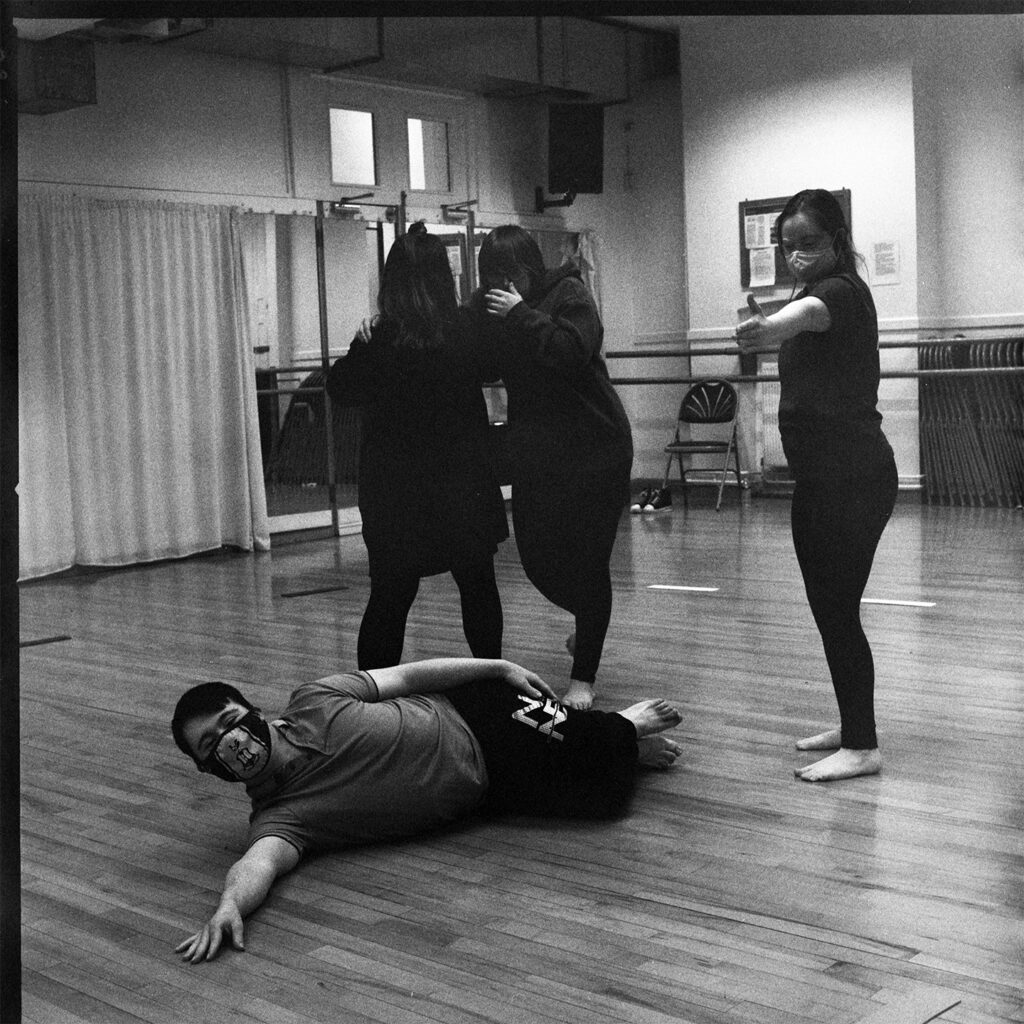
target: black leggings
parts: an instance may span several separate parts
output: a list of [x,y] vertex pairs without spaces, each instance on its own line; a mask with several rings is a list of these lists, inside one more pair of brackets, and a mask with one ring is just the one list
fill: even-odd
[[[418,591],[420,576],[395,574],[371,577],[370,595],[360,626],[357,649],[357,663],[360,670],[390,667],[398,664],[401,658],[408,615]],[[503,615],[492,558],[456,565],[450,570],[460,592],[463,629],[473,657],[492,659],[501,657],[503,629]]]
[[877,747],[874,713],[874,667],[871,649],[860,622],[860,602],[867,583],[877,546],[894,507],[899,483],[894,463],[878,476],[845,480],[797,481],[793,494],[791,520],[793,540],[810,607],[820,634],[839,707],[842,746],[851,749],[872,749]]
[[466,684],[445,693],[479,742],[488,771],[488,789],[484,807],[491,812],[567,818],[610,818],[624,813],[635,788],[639,748],[634,725],[619,714],[594,710],[578,711],[549,699],[531,700],[499,680]]
[[548,487],[524,494],[525,487],[513,485],[513,523],[516,542],[525,574],[544,597],[574,616],[576,637],[571,678],[590,683],[596,679],[612,609],[612,589],[609,565],[619,523],[625,503],[613,499],[606,493],[589,493],[583,488],[567,486],[561,491]]

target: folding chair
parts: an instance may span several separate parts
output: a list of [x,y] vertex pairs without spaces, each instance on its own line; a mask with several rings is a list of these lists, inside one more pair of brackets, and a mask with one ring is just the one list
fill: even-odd
[[[680,405],[673,441],[664,447],[664,451],[668,456],[663,486],[667,488],[673,459],[677,460],[682,484],[684,507],[688,506],[686,471],[683,464],[683,456],[702,454],[720,454],[724,456],[715,509],[720,509],[726,473],[733,472],[739,485],[743,484],[738,458],[736,439],[737,394],[732,385],[725,381],[712,378],[706,378],[694,383],[686,392]],[[680,436],[684,424],[730,424],[731,428],[727,440],[682,440]],[[735,466],[729,465],[731,457]]]

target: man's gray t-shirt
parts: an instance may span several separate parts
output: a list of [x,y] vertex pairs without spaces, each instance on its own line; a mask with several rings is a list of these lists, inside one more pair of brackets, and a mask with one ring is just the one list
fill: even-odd
[[479,806],[487,789],[487,774],[480,746],[464,721],[441,693],[381,700],[372,676],[360,672],[327,677],[303,685],[294,691],[278,727],[294,754],[270,782],[248,789],[253,804],[248,844],[268,836],[282,837],[302,852],[397,838],[431,829],[465,816]]

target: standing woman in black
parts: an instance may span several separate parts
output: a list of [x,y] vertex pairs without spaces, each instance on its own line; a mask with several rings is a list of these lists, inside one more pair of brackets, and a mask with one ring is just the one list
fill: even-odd
[[460,591],[463,629],[473,656],[483,658],[501,657],[503,617],[492,561],[498,543],[509,535],[500,485],[490,468],[489,423],[481,383],[495,375],[481,364],[480,349],[468,328],[470,315],[459,308],[446,250],[442,241],[417,223],[393,244],[384,267],[378,301],[380,315],[354,339],[347,355],[334,362],[326,386],[333,402],[363,407],[363,428],[358,479],[358,501],[369,562],[370,594],[359,631],[357,657],[359,669],[390,667],[400,662],[408,614],[422,577],[450,571]]
[[802,190],[789,200],[776,222],[776,235],[800,290],[782,310],[765,318],[751,297],[752,317],[737,326],[737,338],[743,352],[781,343],[779,424],[784,451],[795,481],[791,517],[794,546],[808,598],[822,641],[839,707],[840,726],[796,742],[799,750],[836,750],[795,773],[806,781],[826,781],[876,773],[882,768],[874,720],[874,669],[872,653],[860,621],[860,604],[880,537],[891,515],[897,495],[897,473],[892,450],[883,432],[877,405],[879,370],[877,316],[869,288],[857,273],[857,257],[841,207],[828,190]]
[[509,225],[490,231],[479,253],[481,288],[473,300],[483,346],[495,363],[507,390],[512,469],[512,509],[514,533],[524,571],[543,596],[575,617],[575,634],[566,642],[574,659],[564,704],[577,709],[589,709],[613,604],[609,562],[621,514],[629,500],[633,448],[629,422],[610,380],[602,354],[603,328],[593,299],[574,263],[547,271],[537,242],[521,227]]

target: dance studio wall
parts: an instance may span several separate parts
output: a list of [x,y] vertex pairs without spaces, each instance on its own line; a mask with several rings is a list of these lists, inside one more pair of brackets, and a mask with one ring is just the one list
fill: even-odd
[[917,147],[918,313],[922,326],[944,331],[1018,333],[1024,320],[1024,260],[1020,239],[1024,238],[1024,205],[1020,202],[1024,168],[1024,80],[1022,56],[1024,49],[1024,16],[920,17],[909,21],[913,52],[915,138]]
[[[566,223],[580,230],[587,226],[596,228],[601,269],[602,313],[607,351],[680,350],[687,340],[686,252],[679,84],[674,76],[651,81],[627,103],[605,108],[604,185],[601,195],[579,195],[566,213]],[[659,478],[664,471],[663,446],[672,433],[682,385],[620,385],[618,389],[632,427],[635,452],[633,475],[636,479]],[[611,359],[608,364],[613,378],[679,377],[687,372],[688,362],[675,355],[657,358]]]
[[[96,46],[97,104],[44,117],[20,117],[20,168],[23,179],[86,192],[197,202],[231,203],[281,214],[312,211],[312,199],[336,197],[341,190],[331,185],[325,109],[332,104],[382,111],[379,170],[381,181],[399,182],[405,172],[396,155],[404,150],[395,128],[405,123],[398,115],[445,118],[452,126],[452,167],[455,198],[478,197],[477,222],[491,225],[508,221],[597,232],[605,301],[606,345],[615,349],[683,340],[686,327],[678,80],[671,76],[635,87],[632,102],[606,109],[604,194],[579,196],[573,206],[534,214],[534,188],[546,182],[547,107],[544,99],[499,99],[382,85],[327,81],[301,69],[280,69],[265,63],[141,43]],[[638,435],[637,452],[658,451],[677,396],[672,388],[623,388]],[[411,195],[410,216],[438,217],[440,205],[452,196]],[[646,376],[679,370],[677,362],[639,367]],[[399,184],[378,191],[382,200],[397,201]],[[630,373],[622,361],[612,364],[613,374]]]
[[[1022,95],[1021,54],[1024,19],[1016,16],[817,17],[704,19],[680,36],[689,265],[690,328],[695,337],[725,336],[742,301],[735,258],[723,239],[736,238],[737,200],[789,194],[807,185],[851,189],[854,242],[867,254],[874,242],[896,240],[900,253],[899,282],[874,288],[883,340],[917,336],[918,328],[1018,330],[1024,319],[1024,277],[1021,258]],[[884,381],[880,402],[904,482],[918,478],[916,382]],[[917,362],[910,351],[884,353],[884,369],[912,368]],[[717,252],[723,257],[701,260],[695,254]]]

